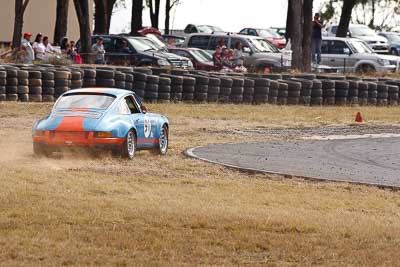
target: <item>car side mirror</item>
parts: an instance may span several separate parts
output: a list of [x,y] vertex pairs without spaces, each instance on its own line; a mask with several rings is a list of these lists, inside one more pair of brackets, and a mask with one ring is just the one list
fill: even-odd
[[349,55],[351,54],[350,49],[348,48],[344,48],[343,51],[344,54]]
[[349,32],[347,32],[347,37],[351,37],[351,33]]

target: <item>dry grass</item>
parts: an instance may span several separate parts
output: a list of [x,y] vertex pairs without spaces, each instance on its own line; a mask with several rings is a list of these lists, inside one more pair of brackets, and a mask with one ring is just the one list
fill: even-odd
[[0,264],[5,265],[40,265],[44,266],[113,265],[123,266],[140,265],[162,266],[167,265],[323,265],[397,265],[400,240],[400,204],[399,193],[370,187],[333,183],[316,183],[264,175],[249,175],[185,158],[181,153],[185,148],[217,142],[237,142],[253,138],[220,131],[239,127],[310,126],[353,123],[355,111],[361,110],[368,123],[400,123],[400,108],[307,108],[297,107],[189,105],[151,105],[150,110],[167,114],[171,121],[171,150],[167,157],[158,157],[142,151],[133,162],[111,158],[89,159],[77,155],[61,158],[35,159],[31,151],[30,128],[34,120],[49,111],[50,105],[0,103]]

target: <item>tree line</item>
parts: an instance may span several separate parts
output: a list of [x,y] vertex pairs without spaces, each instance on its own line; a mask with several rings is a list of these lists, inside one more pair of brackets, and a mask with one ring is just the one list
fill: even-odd
[[[293,54],[292,61],[292,68],[302,71],[311,71],[311,40],[312,34],[313,0],[288,0],[287,19],[286,28],[287,38],[291,40]],[[89,54],[91,47],[91,28],[90,13],[91,7],[88,0],[57,0],[56,17],[54,36],[54,43],[58,44],[62,37],[66,36],[68,24],[68,15],[70,2],[73,1],[79,24],[80,31],[81,49],[82,54]],[[159,28],[159,16],[161,9],[161,0],[132,0],[132,13],[131,30],[130,34],[136,35],[138,30],[143,29],[143,24],[142,20],[144,8],[148,6],[152,27]],[[111,18],[114,10],[117,4],[124,4],[124,0],[94,0],[94,34],[108,34],[110,30]],[[357,4],[375,0],[328,0],[331,2],[343,2],[340,21],[337,33],[337,37],[346,37],[353,9]],[[21,43],[21,39],[23,24],[23,16],[26,9],[29,4],[30,0],[15,0],[15,19],[14,24],[13,47],[18,48]],[[181,0],[166,0],[165,9],[165,33],[169,34],[170,16],[171,11]]]

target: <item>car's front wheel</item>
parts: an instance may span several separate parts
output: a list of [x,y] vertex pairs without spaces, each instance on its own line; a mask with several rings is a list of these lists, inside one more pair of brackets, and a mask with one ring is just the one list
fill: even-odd
[[164,125],[161,130],[160,133],[159,142],[158,151],[160,155],[164,155],[167,154],[169,142],[169,138],[168,127],[165,125]]
[[124,158],[133,159],[135,155],[136,151],[136,135],[134,131],[132,130],[130,130],[127,135],[126,138],[126,139],[122,146],[122,155]]

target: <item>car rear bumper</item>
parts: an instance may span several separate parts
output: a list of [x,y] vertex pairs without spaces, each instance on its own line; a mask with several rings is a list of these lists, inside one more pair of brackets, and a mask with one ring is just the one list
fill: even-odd
[[102,138],[94,137],[94,132],[84,132],[74,133],[66,132],[56,133],[49,131],[45,131],[45,134],[40,136],[34,135],[33,138],[33,142],[42,144],[50,146],[67,147],[75,146],[76,147],[84,147],[107,146],[119,146],[124,143],[125,139],[123,138]]

